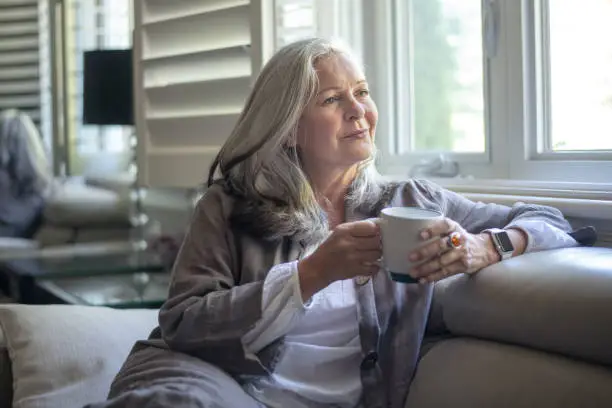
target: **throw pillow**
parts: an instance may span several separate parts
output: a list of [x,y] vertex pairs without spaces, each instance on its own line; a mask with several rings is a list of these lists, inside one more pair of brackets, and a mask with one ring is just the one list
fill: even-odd
[[136,341],[147,337],[152,329],[157,325],[157,310],[122,310],[98,307],[67,305],[14,305],[0,305],[0,328],[3,332],[13,371],[13,404],[14,408],[81,407],[88,403],[105,399],[112,381]]

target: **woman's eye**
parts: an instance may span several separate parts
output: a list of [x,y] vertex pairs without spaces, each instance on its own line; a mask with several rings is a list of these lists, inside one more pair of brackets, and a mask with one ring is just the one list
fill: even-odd
[[358,95],[361,97],[365,97],[369,95],[369,90],[365,89],[358,91]]
[[334,96],[328,98],[323,101],[323,104],[326,105],[333,103],[338,100],[338,97]]

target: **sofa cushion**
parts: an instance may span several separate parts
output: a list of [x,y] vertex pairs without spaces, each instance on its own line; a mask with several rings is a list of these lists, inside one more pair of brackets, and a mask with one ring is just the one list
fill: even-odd
[[36,241],[27,239],[10,237],[0,237],[0,258],[13,255],[17,253],[31,253],[31,251],[36,250],[40,247],[39,243]]
[[411,386],[405,407],[432,408],[509,408],[522,407],[557,408],[612,407],[612,369],[556,355],[521,347],[486,341],[466,338],[439,341],[421,360]]
[[80,407],[90,402],[105,399],[111,382],[136,340],[145,338],[157,324],[157,310],[121,310],[99,307],[64,305],[0,305],[0,324],[11,361],[13,380],[13,406],[22,408]]
[[598,363],[612,365],[612,280],[612,250],[604,248],[582,248],[563,249],[527,254],[490,266],[472,277],[463,276],[453,279],[435,289],[436,302],[441,302],[444,324],[452,334],[462,336],[470,336],[516,344],[584,359]]
[[85,175],[84,180],[85,184],[91,186],[113,191],[123,197],[127,197],[130,193],[131,188],[135,181],[135,176],[127,172],[122,173],[113,173],[93,174]]
[[77,181],[67,181],[63,183],[56,183],[47,198],[44,215],[45,222],[53,225],[67,227],[94,226],[107,226],[111,225],[120,226],[130,225],[130,205],[128,196],[121,196],[113,191],[87,185]]

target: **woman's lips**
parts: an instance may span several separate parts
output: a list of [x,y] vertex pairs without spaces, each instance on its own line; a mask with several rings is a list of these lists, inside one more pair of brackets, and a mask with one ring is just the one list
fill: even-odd
[[345,136],[344,139],[359,139],[367,137],[369,132],[369,129],[361,129],[354,131]]

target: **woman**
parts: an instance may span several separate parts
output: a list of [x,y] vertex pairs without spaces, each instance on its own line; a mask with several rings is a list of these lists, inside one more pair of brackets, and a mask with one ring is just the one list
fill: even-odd
[[[508,207],[475,203],[428,182],[412,180],[405,183],[386,183],[378,177],[373,163],[377,111],[361,68],[346,50],[319,38],[286,45],[264,66],[235,128],[211,167],[208,190],[196,207],[193,219],[175,264],[169,297],[159,312],[159,325],[147,341],[138,342],[112,385],[108,401],[96,407],[367,407],[402,407],[415,368],[426,323],[434,281],[459,273],[473,273],[501,259],[487,229],[504,227],[517,255],[529,251],[576,245],[561,214],[552,208],[524,205]],[[422,233],[423,238],[438,237],[433,243],[406,254],[406,259],[428,260],[410,273],[422,283],[410,285],[395,283],[375,265],[381,254],[379,229],[369,218],[376,216],[383,207],[403,205],[440,210],[447,218]],[[460,245],[448,245],[451,233],[459,233]]]

